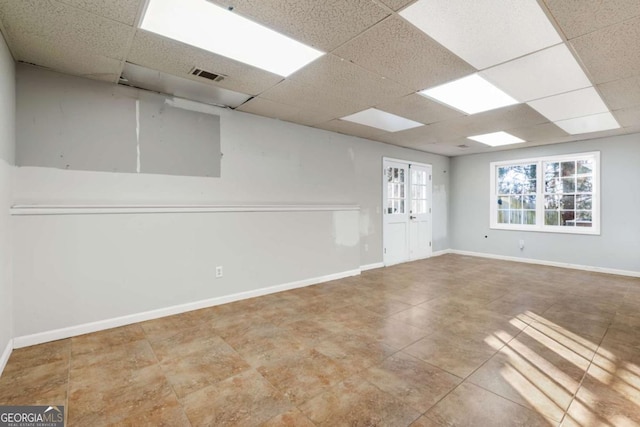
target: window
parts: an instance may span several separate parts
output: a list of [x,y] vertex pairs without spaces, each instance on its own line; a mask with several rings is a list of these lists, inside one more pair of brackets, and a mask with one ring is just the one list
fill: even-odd
[[585,153],[541,158],[491,163],[491,228],[534,231],[592,234],[600,234],[599,211],[599,152]]
[[387,214],[405,214],[405,207],[406,197],[405,192],[406,188],[405,175],[405,169],[401,167],[395,167],[389,166],[386,171],[387,181]]

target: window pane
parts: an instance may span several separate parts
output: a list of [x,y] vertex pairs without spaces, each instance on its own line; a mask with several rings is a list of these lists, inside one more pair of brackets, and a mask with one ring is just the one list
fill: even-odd
[[561,225],[566,226],[574,226],[575,224],[575,212],[573,211],[561,211],[560,214],[561,221]]
[[559,213],[556,211],[545,211],[545,225],[551,225],[555,226],[559,225]]
[[586,177],[581,177],[577,178],[577,191],[580,192],[591,192],[592,190],[592,178],[593,177],[590,176]]
[[573,178],[562,178],[562,192],[565,193],[571,193],[575,192],[575,178],[571,177]]
[[403,199],[401,202],[400,200],[400,204],[399,213],[405,213],[405,203]]
[[562,162],[561,167],[561,174],[564,178],[565,177],[571,176],[575,174],[575,167],[576,163],[575,161],[571,161],[569,162]]
[[402,183],[406,182],[405,181],[405,173],[404,169],[400,169],[399,172],[399,181]]
[[590,195],[580,195],[576,196],[576,209],[587,210],[591,210],[592,208],[592,196]]
[[548,195],[546,196],[545,197],[545,209],[559,209],[560,205],[560,197],[558,196]]
[[387,205],[387,213],[389,214],[393,214],[394,210],[393,205],[393,200],[388,200]]
[[546,162],[545,165],[544,169],[545,173],[545,179],[549,179],[559,177],[560,163],[556,162]]
[[513,224],[522,224],[522,211],[518,210],[511,210],[510,213],[510,223]]
[[562,198],[560,202],[561,208],[567,210],[571,209],[575,209],[575,196],[571,195],[564,195],[566,196],[562,196]]
[[534,195],[526,195],[528,196],[523,196],[524,201],[523,205],[524,209],[531,209],[535,210],[536,208],[536,196]]
[[535,225],[536,221],[536,211],[528,210],[524,211],[523,212],[523,223],[526,224],[531,225]]
[[388,182],[392,182],[393,178],[393,168],[389,167],[387,170],[386,174],[387,176],[387,180]]
[[581,160],[577,162],[577,173],[579,174],[583,174],[592,173],[593,171],[593,161],[591,160]]
[[591,222],[592,220],[592,215],[591,211],[579,211],[575,214],[577,215],[577,220],[580,221],[584,221]]
[[501,211],[498,211],[498,213],[497,222],[500,223],[505,224],[503,223],[508,223],[509,213],[509,211],[503,211],[505,210]]

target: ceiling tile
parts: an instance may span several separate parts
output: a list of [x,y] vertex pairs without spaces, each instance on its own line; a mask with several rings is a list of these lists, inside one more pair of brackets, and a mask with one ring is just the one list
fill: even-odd
[[336,132],[376,140],[380,135],[389,133],[383,130],[377,129],[367,126],[343,120],[336,119],[328,122],[316,125],[315,127]]
[[544,2],[568,39],[574,38],[620,22],[636,16],[640,16],[640,7],[637,0],[544,0]]
[[378,136],[378,140],[396,145],[407,146],[422,145],[431,144],[437,142],[438,140],[437,136],[431,128],[434,125],[429,125],[398,132],[382,134]]
[[617,110],[612,112],[614,116],[622,127],[640,126],[640,106],[633,107]]
[[284,104],[261,98],[253,98],[238,108],[237,110],[262,116],[274,118],[282,120],[310,126],[330,120],[333,116],[329,114],[315,111],[308,109],[303,110],[297,107]]
[[521,127],[510,129],[508,132],[528,142],[551,141],[558,138],[563,138],[569,136],[566,132],[554,124],[549,122],[531,126]]
[[327,113],[331,115],[331,118],[338,118],[368,108],[368,105],[352,100],[327,94],[313,87],[299,83],[293,80],[285,80],[261,94],[259,97],[262,98],[303,109],[310,109],[322,113]]
[[570,41],[585,66],[589,72],[595,84],[603,83],[633,76],[638,75],[640,68],[640,48],[640,17],[631,19],[585,35]]
[[400,15],[467,62],[473,66],[481,70],[545,48],[563,41],[539,5],[535,0],[523,0],[512,2],[501,0],[470,1],[466,0],[420,0],[402,11]]
[[200,49],[151,33],[139,29],[134,38],[130,53],[127,58],[128,62],[178,76],[192,79],[196,81],[203,82],[202,78],[189,74],[194,66],[218,74],[222,74],[226,76],[224,80],[211,84],[231,90],[252,95],[256,95],[281,81],[282,77],[276,75]]
[[381,0],[381,2],[395,11],[397,11],[410,4],[411,3],[415,2],[417,0]]
[[515,60],[481,71],[479,74],[518,100],[524,102],[591,86],[591,83],[567,47],[563,43],[555,46]]
[[456,117],[462,117],[464,114],[456,110],[446,107],[423,96],[414,93],[376,106],[376,108],[416,121],[427,124],[449,119]]
[[271,0],[211,0],[224,7],[233,7],[236,12],[268,27],[318,49],[328,52],[334,49],[372,25],[388,16],[389,12],[372,1],[368,0],[336,0],[328,1],[306,0],[293,1]]
[[58,0],[61,2],[100,16],[133,26],[139,9],[143,0],[111,0],[107,1],[101,0]]
[[289,79],[305,85],[314,87],[328,95],[346,98],[369,105],[373,105],[411,93],[411,89],[372,73],[359,66],[334,55],[329,54],[320,58],[289,77]]
[[106,80],[116,81],[119,70],[114,65],[124,59],[129,42],[135,30],[131,27],[115,21],[97,16],[88,12],[53,1],[40,2],[0,0],[0,19],[3,23],[7,40],[16,59],[76,75],[81,75]]
[[640,105],[640,75],[639,75],[628,78],[614,81],[598,85],[597,87],[605,100],[611,109],[614,110]]
[[387,19],[339,48],[334,53],[339,56],[355,63],[379,75],[387,77],[407,86],[415,91],[427,88],[471,74],[476,70],[403,19],[394,16]]
[[601,113],[609,111],[607,107],[597,92],[592,86],[574,91],[552,96],[527,103],[533,108],[548,119],[552,121],[562,120]]

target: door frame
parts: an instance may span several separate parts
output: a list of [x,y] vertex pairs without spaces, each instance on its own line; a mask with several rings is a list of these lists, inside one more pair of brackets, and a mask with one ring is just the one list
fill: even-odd
[[[383,235],[382,250],[382,262],[386,268],[386,266],[394,265],[396,264],[388,264],[385,260],[385,252],[387,244],[387,231],[385,225],[385,214],[387,201],[385,196],[386,194],[387,181],[385,164],[387,161],[403,163],[409,165],[417,165],[427,167],[431,172],[430,176],[429,201],[429,224],[430,244],[431,250],[428,256],[411,260],[409,256],[405,261],[401,261],[401,263],[429,258],[433,255],[433,178],[433,165],[431,164],[383,156],[381,160],[381,200],[381,212],[380,223]],[[411,189],[410,172],[410,168],[408,168],[409,172],[408,192],[410,193]]]

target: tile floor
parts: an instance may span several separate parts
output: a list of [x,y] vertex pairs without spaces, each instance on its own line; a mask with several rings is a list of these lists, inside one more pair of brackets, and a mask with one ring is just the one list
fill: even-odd
[[0,404],[64,404],[69,426],[127,425],[208,426],[232,425],[301,426],[640,426],[640,279],[453,255],[366,272],[354,277],[22,349],[15,349],[0,380]]

